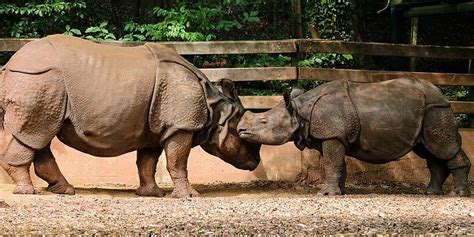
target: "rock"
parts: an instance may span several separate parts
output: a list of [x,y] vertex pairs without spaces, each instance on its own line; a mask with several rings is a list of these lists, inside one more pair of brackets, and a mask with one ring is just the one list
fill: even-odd
[[304,224],[298,223],[300,224],[297,224],[298,227],[303,228],[308,227]]
[[10,206],[2,199],[0,199],[0,208],[7,208]]

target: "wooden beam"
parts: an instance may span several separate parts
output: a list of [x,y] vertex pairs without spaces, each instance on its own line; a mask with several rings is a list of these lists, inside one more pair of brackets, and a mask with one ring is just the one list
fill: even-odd
[[38,40],[36,39],[28,39],[10,38],[0,38],[0,51],[6,51],[13,52],[18,50],[26,44],[35,40]]
[[161,43],[175,49],[179,53],[185,55],[197,55],[220,54],[246,54],[269,53],[294,53],[297,51],[296,46],[296,40],[275,40],[273,41],[224,41],[202,42],[159,42]]
[[[277,40],[273,41],[224,41],[202,42],[159,42],[175,49],[181,54],[187,55],[222,54],[245,54],[268,53],[293,53],[297,52],[297,44],[299,44],[300,52],[311,53],[317,52],[326,53],[344,53],[368,55],[404,56],[409,57],[444,58],[470,59],[474,57],[474,47],[440,46],[436,46],[422,45],[414,46],[399,44],[356,42],[321,40]],[[0,41],[0,51],[16,51],[27,43],[37,39],[20,39],[2,38]],[[141,45],[145,42],[105,41],[100,43],[126,47]]]
[[[220,54],[246,54],[269,53],[294,53],[297,51],[296,46],[296,40],[274,40],[272,41],[223,41],[201,42],[156,42],[170,47],[176,50],[179,54],[186,55],[197,55]],[[16,51],[26,44],[37,39],[24,39],[2,38],[0,40],[0,51]],[[146,42],[109,41],[102,41],[98,43],[124,47],[129,47],[142,45]]]
[[413,7],[409,10],[405,12],[405,16],[408,17],[412,17],[430,15],[450,14],[454,13],[465,12],[474,11],[474,2],[463,2],[465,3],[451,4],[444,4],[428,6],[423,6]]
[[474,101],[450,101],[451,105],[452,108],[454,113],[461,113],[470,114],[474,114]]
[[240,99],[242,103],[246,109],[269,109],[274,107],[284,98],[281,96],[239,96]]
[[468,59],[474,58],[474,47],[441,46],[421,45],[414,46],[410,45],[398,44],[363,42],[333,41],[331,40],[299,40],[299,48],[300,52],[310,53],[314,53],[318,52],[323,53],[350,54],[371,55],[399,56],[410,57],[437,58]]
[[[283,99],[282,96],[240,96],[241,101],[246,109],[269,109],[274,107]],[[453,112],[456,113],[474,114],[474,101],[450,101]]]
[[205,69],[201,69],[211,81],[216,81],[223,78],[227,78],[236,81],[251,81],[274,80],[284,80],[282,81],[291,80],[297,80],[297,71],[296,67],[258,67],[256,68],[221,68]]
[[439,2],[439,0],[391,0],[390,3],[391,7],[392,6],[404,5],[402,6],[418,4],[434,3]]
[[436,85],[453,85],[474,86],[474,74],[440,73],[418,72],[392,71],[361,70],[347,69],[336,69],[314,68],[299,68],[298,76],[300,80],[318,80],[329,81],[343,79],[359,82],[373,82],[382,81],[404,77],[412,77],[422,79],[430,82]]

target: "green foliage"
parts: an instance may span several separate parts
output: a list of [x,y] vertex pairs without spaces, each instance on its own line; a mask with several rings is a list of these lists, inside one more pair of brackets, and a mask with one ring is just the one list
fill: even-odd
[[322,39],[343,40],[350,40],[352,36],[351,15],[352,17],[351,6],[351,0],[318,0],[310,1],[303,1],[303,21],[315,23]]
[[245,23],[256,23],[260,22],[260,20],[258,16],[258,11],[251,11],[249,12],[244,12],[243,15],[244,16],[243,21]]
[[234,56],[234,63],[230,64],[230,66],[235,67],[279,67],[290,66],[291,62],[291,57],[289,56],[278,54],[280,55],[260,54],[259,54],[252,57],[250,57],[242,55],[238,55]]
[[465,98],[469,94],[469,90],[468,90],[464,87],[443,87],[442,90],[444,95],[450,100],[461,100]]
[[301,67],[332,67],[336,65],[349,65],[353,60],[353,56],[350,54],[333,54],[321,53],[317,53],[315,54],[309,55],[306,59],[298,62],[298,66]]
[[64,30],[64,23],[72,21],[72,19],[81,19],[85,17],[83,11],[87,8],[84,0],[75,1],[71,2],[63,0],[45,0],[44,3],[26,2],[24,5],[0,3],[0,17],[9,17],[9,36],[19,38],[31,38],[38,37]]
[[68,25],[66,25],[66,30],[63,34],[71,36],[81,36],[82,34],[82,33],[79,29],[73,28],[72,28]]
[[110,32],[107,28],[108,26],[108,22],[103,22],[98,26],[93,26],[86,29],[84,37],[87,39],[92,40],[116,40],[116,38],[114,34]]
[[227,18],[226,11],[220,6],[209,7],[201,6],[194,8],[189,8],[185,5],[181,5],[170,9],[155,8],[154,11],[159,20],[157,23],[139,24],[134,22],[130,22],[125,25],[124,30],[126,33],[123,38],[125,40],[138,40],[165,41],[169,40],[178,41],[207,41],[216,39],[216,32],[228,32],[232,30],[241,28],[243,24],[250,24],[259,22],[258,11],[244,12],[242,22],[235,19]]
[[[311,1],[303,1],[303,21],[308,23],[315,24],[322,39],[341,40],[350,40],[352,37],[351,14],[351,0],[317,0]],[[347,67],[352,65],[353,61],[352,55],[348,54],[339,55],[335,54],[326,54],[319,53],[315,54],[307,55],[305,59],[299,62],[298,65],[302,67],[330,67],[343,66]],[[308,37],[310,32],[305,32]]]

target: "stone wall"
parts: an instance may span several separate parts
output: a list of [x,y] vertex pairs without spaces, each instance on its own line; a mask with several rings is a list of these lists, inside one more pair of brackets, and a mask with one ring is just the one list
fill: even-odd
[[[246,182],[254,180],[295,180],[298,174],[303,173],[310,181],[321,181],[323,178],[321,170],[323,160],[317,151],[309,150],[300,151],[291,143],[280,146],[263,146],[261,152],[262,161],[259,167],[253,171],[245,171],[239,170],[213,156],[207,154],[199,147],[193,149],[189,161],[189,178],[192,183],[241,182]],[[138,177],[135,162],[135,152],[112,158],[98,158],[88,155],[67,147],[55,139],[52,143],[52,150],[65,177],[75,186],[107,186],[130,187],[138,185]],[[381,165],[372,165],[347,157],[348,180],[386,180],[420,182],[426,182],[429,176],[425,161],[410,153],[399,161]],[[474,129],[465,129],[461,131],[463,139],[463,148],[474,163]],[[166,168],[166,161],[163,153],[160,159],[156,176],[157,182],[164,187],[172,184]],[[10,177],[0,168],[0,183],[12,183]],[[35,176],[32,169],[34,183],[45,187],[46,183]],[[471,172],[470,180],[474,181],[474,168]]]

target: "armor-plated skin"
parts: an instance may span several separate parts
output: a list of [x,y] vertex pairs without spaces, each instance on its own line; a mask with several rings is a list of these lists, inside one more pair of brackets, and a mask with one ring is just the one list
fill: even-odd
[[470,196],[468,181],[470,162],[461,148],[461,138],[458,132],[453,113],[448,101],[444,98],[440,90],[430,83],[422,80],[400,78],[384,82],[368,83],[359,83],[342,80],[329,82],[305,93],[300,89],[294,89],[290,95],[285,94],[285,100],[271,110],[261,113],[246,112],[239,123],[238,130],[241,138],[256,143],[278,145],[292,140],[301,151],[306,147],[319,150],[327,160],[325,166],[326,180],[319,194],[328,195],[343,194],[346,173],[344,158],[346,154],[360,160],[371,163],[385,163],[396,160],[413,150],[419,156],[426,159],[431,175],[430,182],[426,194],[443,194],[442,185],[451,172],[454,176],[455,186],[453,194],[464,196]]
[[237,123],[245,111],[230,80],[221,80],[217,88],[211,84],[204,74],[171,49],[159,44],[147,44],[143,46],[126,48],[103,45],[73,37],[61,35],[53,35],[27,44],[14,55],[4,68],[1,92],[1,106],[5,113],[0,117],[4,120],[0,135],[0,164],[17,184],[14,193],[30,194],[38,192],[31,183],[29,168],[33,161],[36,174],[49,183],[48,190],[57,193],[73,194],[74,190],[61,173],[49,148],[51,140],[56,136],[65,144],[86,153],[102,157],[115,156],[136,150],[140,184],[136,194],[146,196],[163,196],[164,192],[156,186],[155,173],[159,155],[165,150],[167,159],[167,168],[175,185],[172,197],[186,197],[199,195],[190,185],[187,178],[187,160],[191,147],[200,145],[208,152],[241,169],[254,170],[259,163],[259,146],[240,139],[236,131]]

